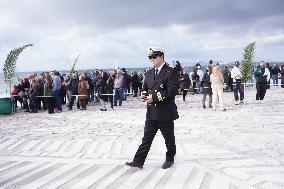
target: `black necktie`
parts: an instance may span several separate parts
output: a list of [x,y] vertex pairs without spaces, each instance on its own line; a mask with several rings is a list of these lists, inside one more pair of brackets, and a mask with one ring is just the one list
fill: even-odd
[[157,78],[158,72],[160,70],[156,69],[155,70],[155,80]]

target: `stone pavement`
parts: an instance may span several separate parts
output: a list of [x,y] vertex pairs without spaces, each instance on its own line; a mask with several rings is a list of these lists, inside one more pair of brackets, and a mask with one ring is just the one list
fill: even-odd
[[176,101],[178,105],[180,117],[175,123],[175,128],[177,149],[176,162],[173,168],[166,170],[160,169],[165,157],[165,143],[159,131],[157,135],[143,169],[131,168],[124,166],[125,162],[132,159],[142,138],[146,110],[144,104],[138,99],[131,97],[120,107],[116,107],[114,111],[101,112],[98,105],[89,106],[87,111],[75,110],[49,115],[45,112],[31,114],[22,112],[9,116],[0,116],[0,188],[132,188],[179,188],[202,189],[241,189],[258,188],[273,189],[284,188],[284,89],[273,87],[267,92],[264,105],[254,103],[255,89],[247,89],[247,105],[233,106],[233,93],[224,93],[225,104],[227,108],[226,112],[203,109],[201,105],[201,95],[190,95],[184,103],[179,95]]

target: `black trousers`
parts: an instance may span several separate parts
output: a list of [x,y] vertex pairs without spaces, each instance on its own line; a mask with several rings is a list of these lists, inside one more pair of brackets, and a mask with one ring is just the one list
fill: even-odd
[[[238,101],[240,99],[242,101],[244,98],[244,85],[240,83],[234,82],[234,86],[233,89],[234,93],[235,101]],[[240,93],[240,98],[239,97],[238,93]]]
[[183,89],[182,91],[183,101],[185,101],[185,97],[186,97],[188,91]]
[[256,96],[256,100],[263,100],[266,92],[267,87],[267,83],[258,83],[257,81],[256,86],[257,91]]
[[48,113],[51,113],[49,114],[54,113],[55,100],[54,97],[46,97],[45,100],[48,111]]
[[174,131],[174,122],[172,121],[162,121],[146,120],[145,125],[144,132],[144,136],[142,139],[142,143],[139,147],[136,153],[133,161],[142,165],[144,165],[145,160],[151,147],[152,142],[158,130],[159,128],[165,140],[166,148],[167,146],[166,159],[168,161],[174,161],[174,157],[176,153],[176,149]]
[[74,102],[76,98],[76,96],[71,96],[70,99],[69,105],[69,109],[72,109]]

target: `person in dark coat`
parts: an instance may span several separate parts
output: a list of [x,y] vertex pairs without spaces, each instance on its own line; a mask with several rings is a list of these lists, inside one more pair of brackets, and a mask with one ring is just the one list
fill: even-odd
[[175,61],[173,61],[173,68],[180,74],[182,71],[181,63],[177,60]]
[[113,93],[114,87],[113,88],[114,83],[114,80],[111,76],[110,74],[109,77],[107,81],[106,92],[107,95],[108,93],[108,101],[110,102],[111,108],[112,110],[113,108]]
[[224,85],[226,85],[225,89],[224,90],[228,92],[230,87],[230,80],[231,76],[230,71],[227,66],[226,64],[224,67],[223,73],[224,81]]
[[185,100],[185,98],[189,89],[191,82],[191,81],[188,74],[187,74],[186,70],[183,70],[181,75],[180,76],[180,81],[179,79],[180,84],[180,88],[182,93],[183,99],[184,102]]
[[75,94],[76,95],[78,95],[78,79],[76,74],[74,73],[73,73],[71,78],[68,84],[68,86],[70,90],[70,101],[68,106],[68,110],[72,110],[73,105],[76,98]]
[[282,64],[280,73],[281,77],[281,87],[284,88],[284,65],[283,66]]
[[46,75],[45,80],[44,89],[44,93],[47,109],[49,114],[50,114],[54,113],[54,107],[55,101],[52,91],[52,79],[50,75]]
[[276,65],[278,64],[274,64],[272,69],[271,76],[273,82],[273,86],[278,86],[278,76],[280,72],[280,68]]
[[106,72],[102,72],[102,77],[96,84],[97,91],[98,93],[98,97],[101,103],[102,107],[100,110],[102,111],[106,111],[107,110],[105,105],[108,100],[108,97],[106,93],[107,92],[106,89],[107,85],[108,75]]
[[85,79],[88,83],[89,86],[88,91],[88,98],[87,103],[89,102],[93,102],[94,100],[94,87],[91,77],[89,73],[85,73],[86,79]]
[[207,66],[206,68],[206,72],[203,77],[202,79],[203,89],[203,95],[202,104],[204,109],[206,108],[205,103],[207,94],[209,97],[209,108],[212,108],[212,93],[213,95],[212,91],[210,77],[212,73],[212,68],[211,66]]
[[193,90],[193,94],[197,94],[198,90],[197,89],[197,83],[198,83],[200,79],[198,74],[197,73],[197,69],[195,66],[193,69],[193,73],[191,77],[193,78],[191,78],[192,80]]
[[[179,86],[179,75],[177,71],[166,64],[164,60],[164,51],[160,49],[156,48],[149,48],[149,54],[148,56],[151,62],[154,66],[154,68],[148,71],[146,75],[145,82],[143,89],[144,99],[147,104],[147,108],[146,119],[144,130],[144,136],[142,142],[137,151],[132,162],[126,162],[127,166],[143,168],[144,163],[149,151],[151,147],[152,142],[158,130],[160,130],[164,138],[167,149],[166,156],[166,160],[161,167],[164,169],[170,168],[174,163],[174,157],[176,153],[175,137],[174,132],[174,120],[178,119],[177,107],[175,103],[175,96],[177,93]],[[144,95],[147,93],[149,95]]]
[[265,68],[265,63],[263,60],[258,67],[256,69],[254,73],[254,74],[256,81],[256,86],[257,90],[256,97],[257,102],[262,102],[264,98],[266,92],[267,86],[267,84],[270,79],[270,72],[268,68],[266,66]]
[[31,87],[30,87],[28,92],[29,102],[29,112],[32,113],[37,113],[37,106],[36,93],[38,90],[38,85],[37,81],[33,78],[31,80]]
[[137,97],[138,90],[140,83],[140,79],[138,75],[137,71],[134,71],[132,76],[131,78],[131,82],[134,93],[133,97]]

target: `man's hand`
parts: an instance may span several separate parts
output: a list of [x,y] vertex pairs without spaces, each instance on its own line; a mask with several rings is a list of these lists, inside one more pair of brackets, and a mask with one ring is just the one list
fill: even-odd
[[149,96],[146,96],[145,101],[149,104],[153,102],[152,95],[151,93]]

